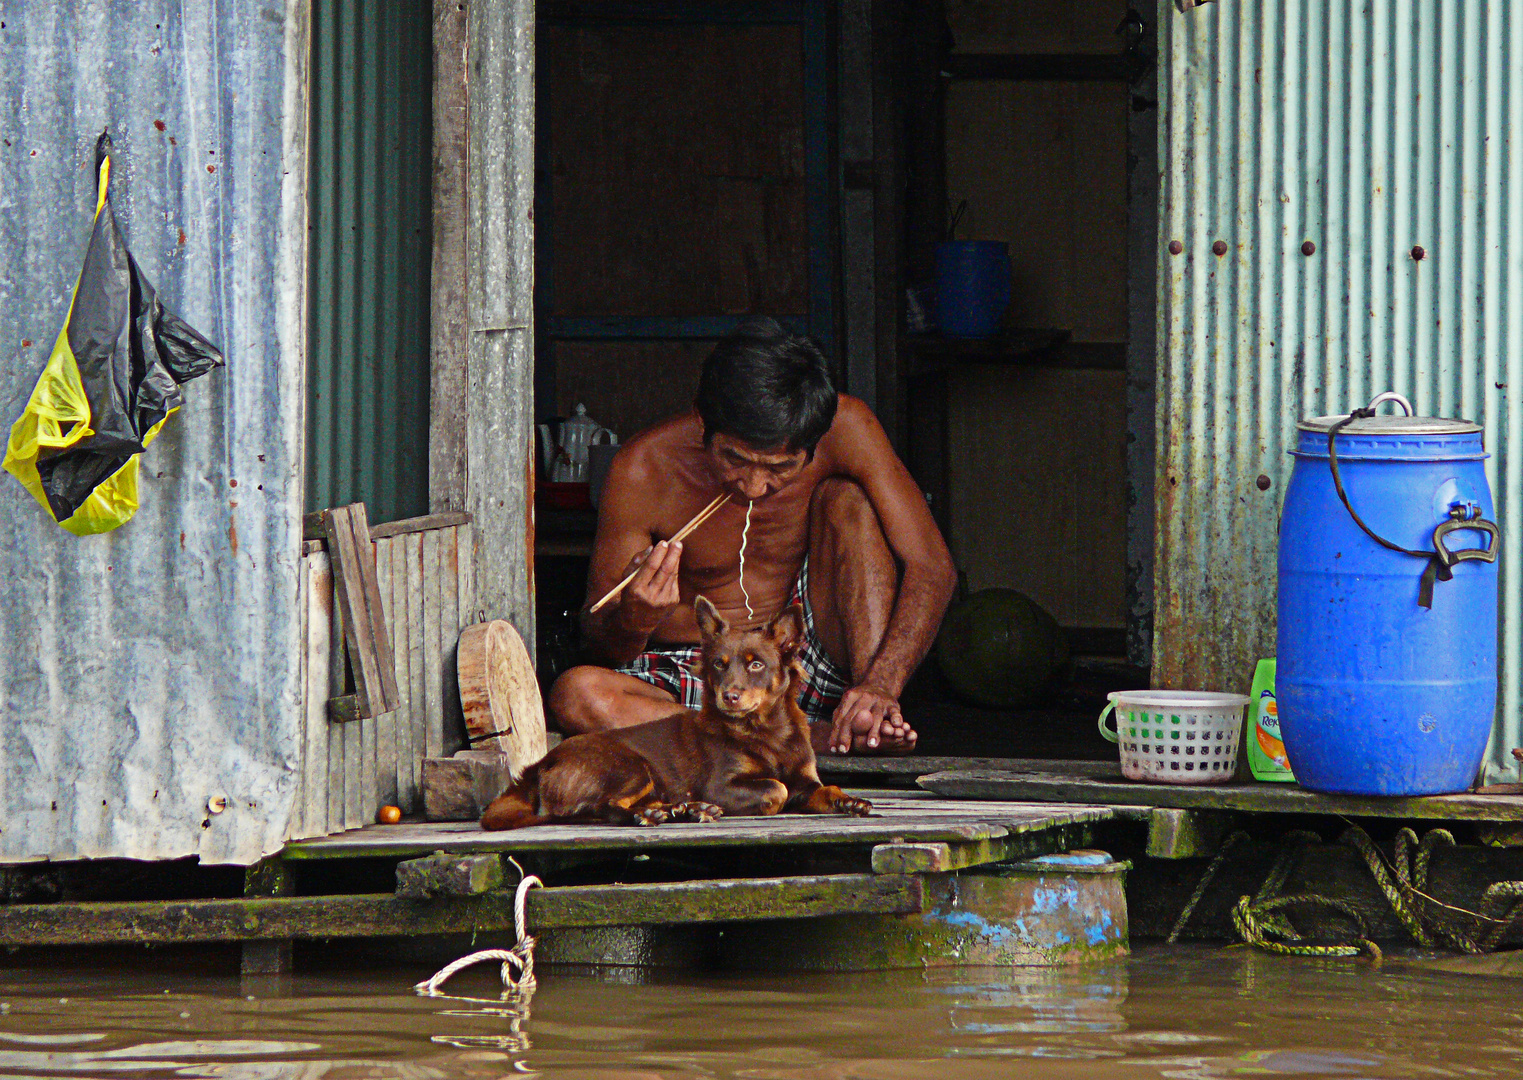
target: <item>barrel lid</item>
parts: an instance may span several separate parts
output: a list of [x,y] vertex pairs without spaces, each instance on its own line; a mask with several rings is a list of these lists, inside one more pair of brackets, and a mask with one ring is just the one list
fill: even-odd
[[[1375,437],[1385,436],[1398,437],[1456,435],[1481,433],[1483,428],[1472,421],[1434,417],[1391,415],[1382,415],[1354,420],[1340,430],[1340,435]],[[1346,419],[1342,414],[1304,419],[1297,425],[1300,431],[1327,434],[1334,425]]]

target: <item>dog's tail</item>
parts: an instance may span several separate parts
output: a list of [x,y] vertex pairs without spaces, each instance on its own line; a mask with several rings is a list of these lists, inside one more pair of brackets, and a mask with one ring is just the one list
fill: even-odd
[[544,823],[547,819],[539,813],[539,770],[537,764],[524,769],[524,774],[486,808],[481,820],[482,829],[494,831],[516,829]]

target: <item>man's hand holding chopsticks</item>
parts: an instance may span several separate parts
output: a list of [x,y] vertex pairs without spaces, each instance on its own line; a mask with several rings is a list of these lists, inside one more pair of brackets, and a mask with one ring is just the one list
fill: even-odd
[[680,602],[678,574],[682,551],[682,541],[663,541],[645,549],[632,558],[625,570],[626,575],[633,573],[634,577],[620,595],[617,612],[618,621],[625,630],[648,636]]

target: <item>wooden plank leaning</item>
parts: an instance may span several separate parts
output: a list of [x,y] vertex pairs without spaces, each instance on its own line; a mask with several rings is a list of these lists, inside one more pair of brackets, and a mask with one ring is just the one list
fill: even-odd
[[384,694],[384,705],[375,715],[395,709],[400,701],[393,653],[377,575],[374,547],[370,532],[367,513],[363,502],[350,505],[354,539],[361,558],[361,579],[365,594],[365,606],[369,615],[372,640]]
[[[336,601],[342,615],[346,642],[355,678],[354,718],[371,718],[394,709],[399,701],[393,655],[376,574],[375,561],[364,505],[359,503],[322,512],[332,562]],[[340,715],[348,710],[339,707]]]

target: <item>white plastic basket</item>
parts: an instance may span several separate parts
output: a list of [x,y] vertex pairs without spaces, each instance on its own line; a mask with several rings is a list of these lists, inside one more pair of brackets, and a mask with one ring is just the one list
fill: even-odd
[[[1243,718],[1243,707],[1249,702],[1247,695],[1197,691],[1120,691],[1107,694],[1110,702],[1099,716],[1099,730],[1106,739],[1119,744],[1122,772],[1127,779],[1179,784],[1225,783],[1233,780]],[[1113,732],[1105,722],[1114,709],[1116,728]]]

